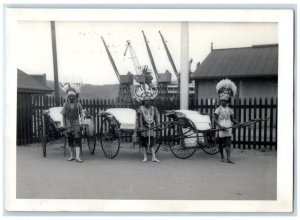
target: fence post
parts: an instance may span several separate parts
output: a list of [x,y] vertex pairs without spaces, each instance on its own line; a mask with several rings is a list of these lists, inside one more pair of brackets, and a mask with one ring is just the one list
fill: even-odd
[[[267,147],[267,136],[268,124],[268,120],[266,120],[264,124],[264,147],[265,151]],[[269,99],[265,98],[264,112],[264,116],[265,118],[267,117],[268,107],[268,100]]]
[[[261,150],[262,144],[262,123],[260,120],[259,125],[259,150]],[[263,106],[262,102],[262,98],[260,98],[259,101],[259,118],[262,118],[262,110]]]
[[[238,101],[238,118],[241,123],[242,121],[242,116],[241,111],[242,113],[242,106],[241,108],[242,102],[241,98],[239,98]],[[238,148],[241,149],[241,130],[239,127],[238,132]]]
[[277,134],[278,120],[278,100],[276,97],[275,105],[275,109],[276,113],[275,116],[276,120],[275,127],[275,150],[277,150]]
[[[236,129],[233,129],[232,133],[233,131],[233,148],[236,148]],[[233,117],[236,118],[236,106],[237,102],[235,98],[233,104],[234,104],[233,109],[233,113],[234,111],[233,115],[234,114]]]
[[[253,135],[253,149],[257,150],[256,149],[256,135],[257,129],[257,125],[255,122],[254,126]],[[253,116],[255,120],[257,117],[257,100],[258,99],[254,98],[254,102],[253,106],[254,110],[254,116]]]
[[[249,106],[248,110],[249,108],[248,115],[248,120],[250,121],[252,118],[252,100],[253,99],[249,98]],[[252,131],[251,127],[247,127],[248,131],[248,149],[251,149],[251,138],[252,140],[251,135],[251,129]]]
[[270,150],[272,150],[273,142],[273,113],[274,103],[273,98],[271,98],[270,109]]

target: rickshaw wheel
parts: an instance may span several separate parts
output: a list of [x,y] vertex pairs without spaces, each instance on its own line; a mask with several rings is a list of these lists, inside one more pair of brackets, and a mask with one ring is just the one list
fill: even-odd
[[114,118],[104,118],[104,120],[102,122],[100,134],[100,141],[103,152],[106,157],[112,159],[116,157],[119,151],[120,146],[120,142],[119,129],[117,124]]
[[214,155],[218,153],[219,153],[219,151],[218,144],[216,140],[215,135],[214,133],[209,133],[204,135],[204,139],[205,143],[199,147],[204,151],[204,152],[210,155]]
[[91,154],[94,154],[96,145],[96,140],[97,138],[95,132],[94,132],[92,136],[88,135],[87,135],[86,139],[87,137],[87,143],[89,150]]
[[182,159],[186,159],[192,156],[195,152],[197,148],[199,140],[199,136],[196,127],[193,122],[188,119],[184,118],[186,119],[181,119],[180,118],[181,122],[179,122],[174,125],[174,129],[169,129],[169,134],[170,140],[168,141],[170,150],[175,157]]

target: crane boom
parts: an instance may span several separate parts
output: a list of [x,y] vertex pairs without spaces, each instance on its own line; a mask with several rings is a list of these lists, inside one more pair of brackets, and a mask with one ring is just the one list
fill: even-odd
[[169,50],[167,46],[164,38],[161,32],[159,30],[159,33],[160,35],[165,49],[168,57],[173,69],[175,74],[178,81],[180,80],[180,77],[175,65]]
[[143,35],[147,50],[151,63],[155,76],[158,82],[159,76],[158,78],[158,73],[156,67],[151,51],[147,40],[145,35],[144,31],[142,31]]
[[115,63],[106,44],[102,36],[101,37],[101,38],[105,47],[107,54],[112,65],[116,75],[120,83],[120,75]]
[[130,58],[132,59],[135,70],[137,75],[141,75],[142,74],[141,67],[138,60],[133,48],[130,41],[128,40],[126,41],[127,45],[126,43],[126,49],[124,55],[125,57],[126,55],[126,53],[129,48],[130,56],[131,56]]

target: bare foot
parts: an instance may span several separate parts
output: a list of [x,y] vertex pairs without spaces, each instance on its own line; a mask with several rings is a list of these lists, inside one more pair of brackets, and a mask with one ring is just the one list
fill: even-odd
[[153,158],[152,161],[153,162],[160,162],[157,158]]
[[229,160],[227,160],[227,163],[235,164],[233,161]]
[[79,163],[83,162],[80,158],[76,158],[76,162],[81,162]]
[[147,158],[145,158],[141,161],[143,162],[147,162]]
[[66,160],[71,161],[75,160],[75,158],[71,157]]
[[221,162],[225,162],[225,159],[223,158],[219,161]]

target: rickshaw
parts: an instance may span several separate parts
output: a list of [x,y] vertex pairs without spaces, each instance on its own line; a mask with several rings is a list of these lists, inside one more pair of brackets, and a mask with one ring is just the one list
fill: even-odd
[[[208,154],[213,155],[219,153],[218,145],[217,140],[217,132],[221,130],[217,128],[213,128],[210,117],[209,115],[203,115],[195,111],[189,110],[173,110],[165,112],[170,121],[172,121],[168,126],[168,142],[170,150],[174,156],[181,159],[185,159],[191,157],[195,152],[199,148]],[[230,129],[239,128],[252,125],[261,121],[269,119],[267,118],[263,119],[254,119],[247,122],[240,123],[226,129]]]
[[[209,115],[202,115],[196,111],[188,110],[172,110],[164,112],[169,119],[169,120],[154,127],[150,128],[159,133],[164,129],[167,131],[167,136],[166,140],[169,146],[171,152],[176,158],[185,159],[191,157],[197,149],[202,149],[206,154],[213,155],[219,153],[216,134],[220,129],[213,128],[210,117]],[[112,108],[100,113],[102,120],[101,124],[100,139],[101,146],[105,156],[108,158],[112,159],[116,157],[119,151],[121,144],[125,142],[127,138],[138,139],[140,130],[137,126],[136,110],[128,108]],[[262,120],[253,120],[230,127],[231,128],[236,128],[250,125]],[[157,139],[155,145],[155,153],[159,150],[162,139]],[[136,143],[133,140],[133,145]]]
[[[64,156],[66,156],[66,151],[67,141],[63,133],[65,129],[62,127],[62,123],[63,117],[61,113],[62,107],[53,107],[44,111],[42,117],[42,135],[41,139],[43,151],[43,156],[46,158],[47,144],[59,139],[63,138],[64,146],[63,144],[64,152]],[[83,123],[74,126],[80,126],[82,130],[82,134],[81,138],[86,140],[86,143],[91,154],[94,154],[95,149],[96,145],[96,135],[93,120],[91,116],[84,110],[84,118]],[[80,147],[82,153],[82,144]]]
[[[100,143],[105,156],[111,159],[115,158],[118,154],[121,144],[132,141],[133,147],[137,144],[139,136],[139,130],[137,126],[137,115],[136,110],[129,108],[111,108],[99,113],[101,117]],[[160,146],[160,141],[156,141],[154,147],[156,153]],[[146,153],[150,153],[149,148]],[[157,129],[156,132],[160,132]]]

